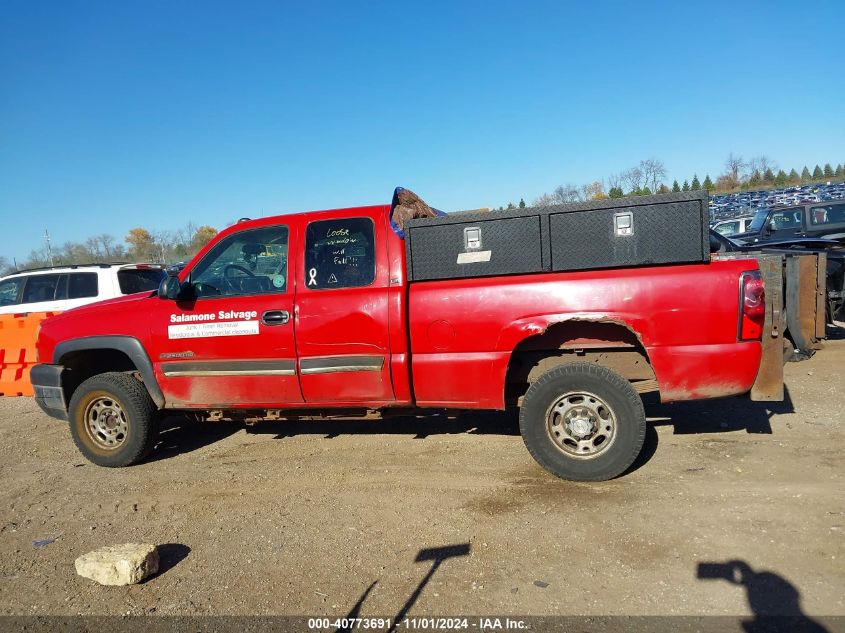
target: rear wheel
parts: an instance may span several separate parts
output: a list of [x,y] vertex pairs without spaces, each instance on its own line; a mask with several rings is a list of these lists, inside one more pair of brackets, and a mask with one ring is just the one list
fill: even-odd
[[527,448],[536,461],[547,470],[561,478],[579,481],[602,481],[618,476],[632,464],[642,449],[646,428],[645,415],[641,399],[629,382],[615,372],[593,363],[576,362],[562,365],[547,372],[532,384],[526,393],[520,413],[520,430]]
[[94,376],[81,383],[72,396],[69,409],[70,429],[75,444],[88,460],[100,466],[119,467],[135,464],[144,458],[152,449],[156,440],[158,415],[155,405],[143,385],[131,375],[125,373],[111,372]]

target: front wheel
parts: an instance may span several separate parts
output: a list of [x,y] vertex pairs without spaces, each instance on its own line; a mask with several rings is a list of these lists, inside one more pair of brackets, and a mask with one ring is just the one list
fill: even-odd
[[614,478],[626,470],[634,461],[642,449],[646,427],[645,415],[641,399],[628,381],[613,371],[593,363],[575,362],[561,365],[548,371],[532,384],[526,393],[520,413],[520,430],[525,444],[534,459],[544,468],[560,478],[579,481],[601,481]]
[[74,441],[81,453],[94,464],[107,467],[119,467],[132,465],[143,459],[153,449],[157,434],[157,411],[155,405],[143,385],[128,373],[110,372],[91,377],[81,383],[72,396],[69,408],[70,431]]

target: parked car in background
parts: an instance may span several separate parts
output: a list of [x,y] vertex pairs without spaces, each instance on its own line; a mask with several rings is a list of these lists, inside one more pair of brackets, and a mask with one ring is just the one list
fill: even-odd
[[104,300],[137,293],[157,290],[166,273],[163,266],[155,264],[104,263],[99,264],[62,266],[25,270],[0,278],[0,314],[35,312],[57,312]]
[[716,222],[711,228],[718,233],[722,235],[729,236],[748,231],[754,216],[747,216]]
[[838,202],[819,203],[770,209],[760,209],[745,232],[732,235],[733,239],[746,244],[760,244],[799,237],[823,238],[836,240],[845,243],[845,202]]

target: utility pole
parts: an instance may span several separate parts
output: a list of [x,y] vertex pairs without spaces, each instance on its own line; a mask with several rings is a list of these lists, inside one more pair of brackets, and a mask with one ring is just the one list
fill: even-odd
[[46,242],[50,264],[52,266],[54,266],[54,261],[52,253],[51,244],[51,240],[47,229],[45,227],[45,233],[44,238]]

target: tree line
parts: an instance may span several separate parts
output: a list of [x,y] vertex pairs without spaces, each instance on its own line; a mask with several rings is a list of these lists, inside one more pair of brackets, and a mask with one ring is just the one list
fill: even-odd
[[[604,179],[580,185],[563,184],[533,200],[532,206],[546,206],[565,203],[672,192],[706,190],[711,194],[717,194],[770,189],[794,185],[820,183],[832,180],[845,180],[845,169],[841,163],[834,168],[830,163],[816,164],[812,171],[805,165],[800,173],[794,168],[787,172],[766,155],[760,155],[747,160],[732,153],[726,158],[724,171],[713,181],[708,173],[702,181],[696,174],[680,183],[675,179],[670,186],[665,183],[667,172],[664,162],[655,158],[641,160],[637,165],[618,173],[611,174]],[[517,205],[510,201],[506,206],[500,206],[499,210],[526,207],[525,201],[522,197]]]
[[121,242],[109,234],[98,234],[80,242],[66,242],[55,247],[46,242],[41,248],[32,250],[29,256],[22,262],[14,262],[0,255],[0,274],[6,274],[15,270],[52,266],[115,262],[120,261],[168,264],[189,259],[202,249],[218,232],[216,228],[206,225],[198,226],[190,222],[178,230],[158,230],[152,231],[142,227],[137,227],[130,230]]

